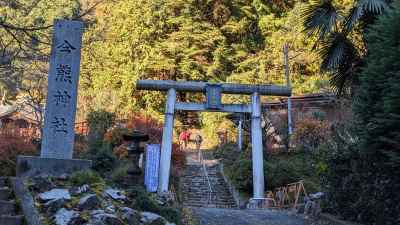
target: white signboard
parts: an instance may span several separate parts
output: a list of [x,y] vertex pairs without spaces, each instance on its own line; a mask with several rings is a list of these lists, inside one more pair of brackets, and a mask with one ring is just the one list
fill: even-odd
[[148,192],[156,192],[158,187],[159,164],[160,160],[160,144],[147,144],[146,151],[146,158],[145,179],[145,185]]

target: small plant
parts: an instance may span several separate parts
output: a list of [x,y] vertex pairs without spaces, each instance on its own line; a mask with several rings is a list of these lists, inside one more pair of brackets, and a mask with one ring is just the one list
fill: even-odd
[[111,150],[109,144],[104,143],[103,145],[98,151],[94,152],[92,150],[92,155],[89,157],[92,159],[93,163],[92,168],[96,171],[103,173],[106,172],[110,172],[115,166],[117,162],[117,158],[116,157]]
[[105,181],[101,178],[99,174],[93,171],[79,171],[81,172],[76,172],[70,176],[69,181],[72,185],[77,186],[81,186],[85,184],[91,185],[92,184],[101,183],[105,183]]
[[154,198],[141,187],[135,187],[130,189],[128,193],[130,198],[135,200],[132,207],[138,210],[145,211],[149,211],[155,213],[156,213],[162,216],[170,222],[175,222],[173,223],[179,224],[181,217],[180,212],[176,209],[172,207],[161,206],[156,202]]
[[111,176],[111,180],[114,182],[119,183],[125,180],[124,179],[124,178],[127,174],[129,167],[129,162],[123,162],[112,172]]

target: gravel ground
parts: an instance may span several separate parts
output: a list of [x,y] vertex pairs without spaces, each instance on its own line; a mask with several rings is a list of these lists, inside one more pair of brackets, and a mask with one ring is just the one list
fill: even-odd
[[192,208],[192,211],[195,217],[200,221],[201,225],[310,225],[310,223],[304,219],[290,214],[286,212],[273,210],[244,210],[230,209],[208,208]]

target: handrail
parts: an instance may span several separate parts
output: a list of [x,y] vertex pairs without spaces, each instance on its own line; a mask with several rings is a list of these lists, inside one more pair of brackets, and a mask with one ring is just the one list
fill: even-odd
[[208,172],[206,166],[204,162],[203,154],[200,148],[199,150],[199,158],[200,162],[202,165],[204,174],[204,178],[207,180],[208,186],[208,203],[212,202],[211,201],[211,199],[213,191],[211,183]]

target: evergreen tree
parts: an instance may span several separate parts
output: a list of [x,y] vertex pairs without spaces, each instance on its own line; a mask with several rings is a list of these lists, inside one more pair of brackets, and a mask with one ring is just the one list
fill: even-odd
[[359,74],[361,84],[357,96],[354,102],[354,112],[356,121],[354,125],[357,138],[356,144],[346,149],[344,145],[340,148],[342,151],[332,153],[330,161],[330,174],[328,178],[331,200],[336,210],[347,217],[358,220],[364,224],[400,224],[400,196],[398,192],[400,188],[400,40],[400,4],[396,3],[387,16],[382,16],[366,35],[366,40],[368,52],[364,66]]

